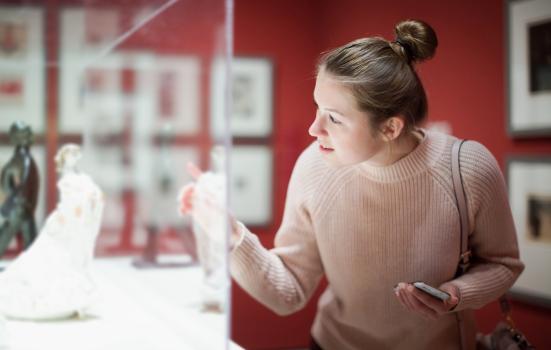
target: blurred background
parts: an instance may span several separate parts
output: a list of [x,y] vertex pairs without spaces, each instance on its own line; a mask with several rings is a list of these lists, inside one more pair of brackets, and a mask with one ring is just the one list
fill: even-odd
[[[550,203],[551,193],[551,96],[548,73],[551,66],[551,0],[506,1],[500,0],[447,2],[432,0],[339,0],[234,0],[232,113],[231,131],[224,122],[224,95],[225,9],[223,1],[185,0],[177,1],[85,0],[0,1],[0,45],[3,56],[21,62],[6,43],[5,8],[29,5],[42,11],[28,23],[27,34],[18,35],[43,57],[43,63],[29,62],[22,68],[0,71],[0,134],[2,163],[11,152],[6,131],[14,117],[13,105],[26,103],[21,115],[28,115],[37,139],[31,150],[42,171],[41,199],[36,216],[41,219],[56,206],[54,154],[60,144],[71,141],[87,145],[90,152],[87,168],[110,195],[96,249],[96,256],[141,255],[147,247],[148,232],[156,232],[159,252],[194,254],[194,240],[186,221],[171,213],[177,189],[189,180],[183,167],[189,159],[205,169],[215,167],[211,149],[231,134],[234,147],[229,151],[232,210],[269,249],[280,224],[288,181],[296,158],[313,140],[306,132],[316,113],[312,101],[316,62],[320,53],[360,37],[377,35],[392,40],[394,25],[406,18],[422,19],[433,26],[440,41],[435,57],[417,67],[430,101],[427,126],[483,143],[495,155],[508,181],[523,260],[527,263],[526,276],[514,287],[513,316],[517,325],[539,350],[551,348],[551,273]],[[294,349],[307,346],[319,291],[302,312],[282,318],[258,304],[233,282],[230,319],[232,340],[246,349]],[[475,312],[480,331],[490,332],[501,316],[496,302]],[[72,68],[93,61],[80,81]],[[9,250],[13,255],[19,250],[15,241]],[[92,112],[93,118],[77,118]],[[154,12],[169,3],[165,11]]]

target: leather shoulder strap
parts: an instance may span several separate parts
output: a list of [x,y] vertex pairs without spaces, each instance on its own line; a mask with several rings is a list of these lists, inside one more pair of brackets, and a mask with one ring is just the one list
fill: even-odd
[[[460,150],[465,140],[457,140],[452,147],[452,174],[454,191],[456,202],[460,217],[461,235],[461,252],[456,277],[465,273],[470,265],[471,251],[468,245],[469,223],[466,198],[460,170]],[[514,330],[515,326],[511,314],[511,307],[505,294],[499,298],[499,303],[502,314],[505,320],[509,326],[510,330]],[[460,312],[456,314],[460,330],[461,346],[464,350],[467,343],[467,337],[462,315]]]
[[471,253],[468,244],[469,224],[467,204],[463,183],[460,170],[460,150],[465,140],[456,140],[452,147],[452,177],[455,197],[460,218],[461,242],[458,275],[463,274],[468,269]]

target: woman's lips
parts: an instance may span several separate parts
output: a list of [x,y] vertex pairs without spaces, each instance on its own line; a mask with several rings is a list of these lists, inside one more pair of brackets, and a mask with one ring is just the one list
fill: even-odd
[[334,151],[334,149],[325,147],[320,144],[319,147],[320,151],[326,153],[328,153]]

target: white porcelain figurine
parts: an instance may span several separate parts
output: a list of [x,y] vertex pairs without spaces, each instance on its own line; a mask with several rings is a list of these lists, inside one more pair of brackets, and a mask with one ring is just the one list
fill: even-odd
[[81,156],[80,146],[73,144],[66,144],[56,153],[55,161],[60,178],[58,182],[59,200],[55,209],[48,217],[35,242],[12,262],[0,276],[0,313],[8,318],[30,320],[44,320],[65,318],[84,314],[96,297],[97,289],[90,273],[90,269],[93,258],[95,242],[99,232],[104,204],[104,200],[102,192],[89,176],[78,171],[76,165]]

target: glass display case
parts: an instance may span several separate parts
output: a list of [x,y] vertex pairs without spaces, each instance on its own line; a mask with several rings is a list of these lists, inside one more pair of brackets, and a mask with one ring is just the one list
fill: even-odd
[[[1,254],[0,291],[0,349],[209,349],[240,348],[229,340],[230,281],[227,264],[228,238],[224,211],[213,212],[213,220],[221,224],[218,239],[205,241],[189,216],[180,214],[179,191],[193,179],[188,170],[188,163],[209,171],[221,182],[217,192],[220,202],[227,206],[229,196],[226,192],[231,139],[228,124],[233,0],[82,0],[0,1],[0,164],[2,171],[0,206],[0,241],[7,241]],[[26,132],[32,129],[32,138],[24,145],[14,142],[15,125]],[[29,176],[27,168],[36,170],[37,176]]]

